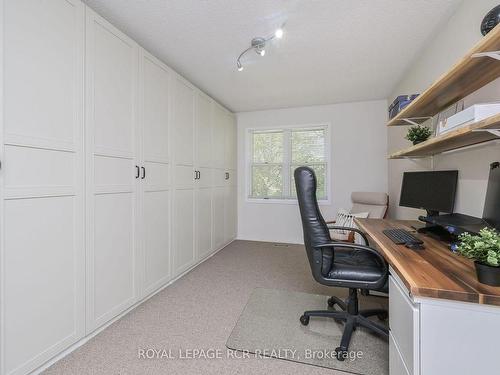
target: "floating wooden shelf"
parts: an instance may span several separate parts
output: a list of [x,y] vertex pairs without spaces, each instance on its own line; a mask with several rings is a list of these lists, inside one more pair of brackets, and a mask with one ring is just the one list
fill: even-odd
[[426,141],[394,153],[388,156],[391,159],[416,158],[430,156],[444,152],[461,148],[485,142],[500,138],[500,114],[486,118],[483,120],[432,138]]
[[[472,93],[500,76],[500,63],[497,59],[500,52],[500,25],[498,25],[478,42],[471,51],[420,95],[409,105],[405,108],[396,116],[388,122],[388,126],[401,125],[407,125],[409,124],[405,119],[420,123],[442,111],[452,104]],[[484,56],[488,52],[498,52],[490,56]],[[476,57],[472,56],[477,54],[484,54]]]

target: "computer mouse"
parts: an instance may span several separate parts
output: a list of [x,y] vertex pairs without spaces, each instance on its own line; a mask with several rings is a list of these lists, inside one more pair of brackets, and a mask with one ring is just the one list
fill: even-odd
[[416,242],[408,242],[404,245],[408,248],[414,250],[421,250],[425,249],[424,245],[420,243]]

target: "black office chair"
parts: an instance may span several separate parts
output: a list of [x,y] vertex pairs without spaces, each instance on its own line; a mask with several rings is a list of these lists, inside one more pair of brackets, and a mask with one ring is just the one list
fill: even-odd
[[333,295],[328,301],[328,305],[333,308],[337,304],[343,311],[331,310],[306,311],[300,318],[300,322],[304,325],[308,325],[310,317],[316,316],[333,318],[337,321],[345,322],[344,330],[340,345],[336,349],[338,361],[346,358],[353,331],[359,325],[388,339],[388,328],[367,318],[376,315],[383,320],[387,318],[387,311],[382,309],[359,310],[358,297],[358,289],[387,291],[388,266],[383,257],[375,250],[367,246],[368,242],[364,233],[355,228],[334,227],[334,229],[346,229],[353,230],[361,235],[366,245],[363,245],[332,241],[327,225],[320,212],[316,197],[316,178],[313,170],[308,167],[298,167],[294,173],[297,194],[303,228],[304,241],[308,258],[314,279],[321,284],[329,286],[349,288],[349,297],[344,301]]

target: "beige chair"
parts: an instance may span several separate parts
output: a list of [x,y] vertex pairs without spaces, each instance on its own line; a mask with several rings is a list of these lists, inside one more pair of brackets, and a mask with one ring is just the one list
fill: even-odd
[[[385,218],[387,213],[388,203],[388,194],[381,192],[353,192],[351,195],[352,207],[350,211],[352,214],[368,212],[368,218]],[[346,241],[349,242],[354,242],[354,232],[350,232]],[[330,221],[326,224],[331,224],[335,223],[335,221]],[[336,234],[332,234],[332,238],[333,240]]]

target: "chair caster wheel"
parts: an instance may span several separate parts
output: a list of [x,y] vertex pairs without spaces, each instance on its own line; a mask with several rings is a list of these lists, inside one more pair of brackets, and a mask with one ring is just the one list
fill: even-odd
[[310,320],[309,316],[302,315],[300,318],[300,321],[302,325],[307,326],[309,323],[309,318]]
[[328,306],[332,308],[332,306],[333,308],[335,304],[335,300],[334,302],[333,297],[332,297],[330,298],[329,298],[327,302]]
[[378,314],[377,313],[377,318],[382,321],[384,321],[388,319],[388,313],[386,312]]
[[338,361],[344,361],[348,354],[347,350],[345,350],[341,347],[337,347],[335,350],[336,354],[336,357]]

